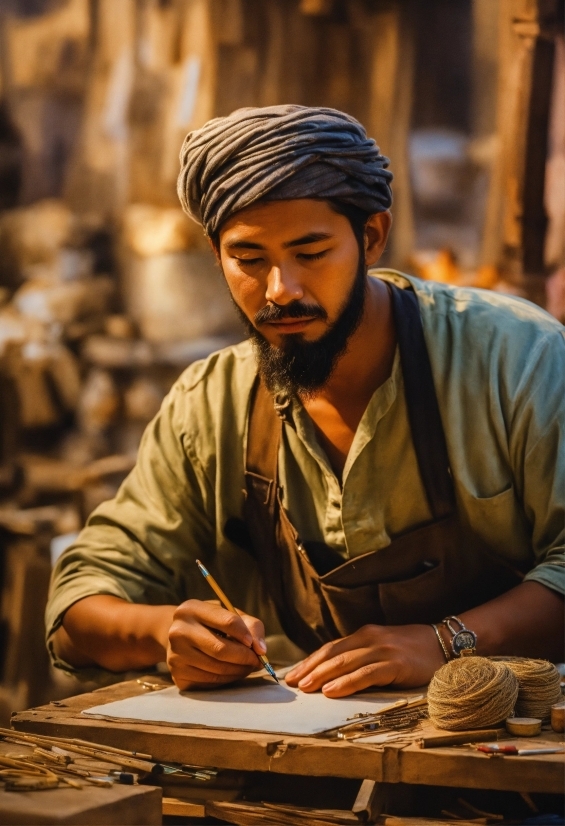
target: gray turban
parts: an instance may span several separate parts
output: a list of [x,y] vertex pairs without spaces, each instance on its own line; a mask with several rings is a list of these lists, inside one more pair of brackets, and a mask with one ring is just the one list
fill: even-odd
[[183,209],[192,218],[203,225],[207,235],[213,235],[230,215],[262,199],[281,200],[300,198],[334,199],[354,205],[371,214],[389,209],[392,201],[391,184],[392,174],[387,168],[389,160],[381,154],[374,140],[368,138],[362,125],[351,116],[331,108],[312,108],[295,105],[281,105],[268,107],[238,109],[227,117],[211,119],[202,128],[187,134],[180,155],[181,168],[177,189]]

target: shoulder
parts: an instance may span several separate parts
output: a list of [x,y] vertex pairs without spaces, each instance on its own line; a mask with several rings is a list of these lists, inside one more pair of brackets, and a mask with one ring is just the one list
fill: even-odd
[[193,363],[181,375],[172,387],[167,400],[172,409],[178,430],[193,440],[215,441],[219,431],[244,432],[249,397],[257,369],[256,363],[250,342],[246,341],[213,353],[206,359]]
[[518,406],[535,397],[552,409],[563,404],[565,379],[565,328],[556,319],[534,304],[523,299],[481,289],[458,287],[423,280],[391,271],[373,271],[376,276],[395,281],[400,286],[412,285],[418,299],[424,333],[439,396],[461,406],[462,414],[465,408],[476,411],[479,398],[487,399],[490,412],[500,409],[506,420],[510,421]]
[[469,287],[462,287],[424,280],[392,270],[374,270],[372,274],[402,286],[410,283],[416,294],[425,326],[433,326],[434,317],[438,324],[444,323],[447,316],[454,325],[480,326],[484,330],[484,323],[494,333],[517,332],[564,337],[565,329],[554,317],[528,300],[488,290]]
[[386,280],[391,280],[401,286],[410,284],[417,295],[426,340],[430,349],[430,356],[441,361],[454,358],[454,348],[460,351],[458,355],[466,360],[476,359],[493,363],[500,359],[506,360],[509,368],[513,363],[518,368],[530,363],[538,352],[549,350],[565,355],[565,328],[551,315],[533,303],[524,299],[478,288],[460,287],[424,280],[390,270],[372,271]]
[[175,384],[175,388],[180,392],[189,394],[193,392],[205,392],[208,388],[229,384],[234,380],[242,379],[249,376],[252,380],[256,372],[256,364],[250,341],[246,340],[237,344],[212,353],[208,358],[195,362],[184,371]]

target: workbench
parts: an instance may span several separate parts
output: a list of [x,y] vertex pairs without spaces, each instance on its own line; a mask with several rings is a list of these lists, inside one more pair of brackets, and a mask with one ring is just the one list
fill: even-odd
[[[89,718],[80,714],[83,710],[147,691],[138,681],[133,680],[15,714],[11,726],[22,731],[82,739],[151,754],[155,760],[205,766],[242,772],[258,772],[314,778],[328,777],[362,781],[374,781],[378,784],[400,784],[494,790],[523,793],[563,794],[565,783],[565,754],[493,757],[478,752],[467,746],[428,748],[420,748],[415,740],[409,744],[371,745],[362,741],[333,741],[317,737],[299,737],[247,732],[116,721]],[[530,740],[520,739],[520,747],[539,747],[548,742],[554,747],[563,741],[565,735],[543,730],[541,736]],[[434,734],[433,728],[426,721],[427,733]]]

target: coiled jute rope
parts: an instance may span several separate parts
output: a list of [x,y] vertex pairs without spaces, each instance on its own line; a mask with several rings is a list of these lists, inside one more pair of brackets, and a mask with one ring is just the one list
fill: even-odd
[[562,699],[560,684],[560,675],[556,667],[551,663],[545,660],[523,658],[517,657],[494,657],[495,662],[503,663],[512,670],[519,683],[519,691],[515,711],[516,716],[523,717],[538,718],[544,720],[550,718],[551,706]]
[[436,672],[430,683],[428,691],[428,710],[431,721],[436,727],[454,731],[481,728],[497,725],[513,714],[519,691],[519,683],[517,677],[507,664],[478,656],[468,656],[450,661]]

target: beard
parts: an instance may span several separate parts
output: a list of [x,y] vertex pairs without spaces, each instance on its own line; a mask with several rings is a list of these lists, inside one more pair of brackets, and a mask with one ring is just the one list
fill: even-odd
[[[324,335],[316,341],[305,341],[302,333],[285,334],[281,346],[274,346],[257,330],[236,303],[236,308],[252,343],[258,363],[259,371],[268,390],[272,393],[281,393],[299,396],[304,399],[312,398],[329,380],[340,358],[345,352],[350,338],[359,326],[364,312],[367,287],[366,267],[361,256],[353,286],[336,319]],[[258,312],[254,318],[255,324],[284,319],[306,317],[327,319],[327,312],[320,306],[297,301],[284,306],[270,304]]]

